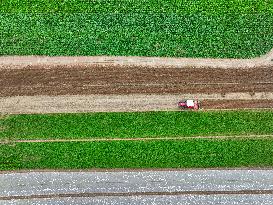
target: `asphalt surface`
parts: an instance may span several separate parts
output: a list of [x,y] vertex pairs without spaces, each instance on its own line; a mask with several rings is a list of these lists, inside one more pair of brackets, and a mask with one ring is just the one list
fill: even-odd
[[10,201],[6,200],[4,201],[0,201],[0,205],[12,205],[14,204],[23,205],[27,204],[32,205],[65,205],[69,204],[74,205],[74,204],[89,205],[115,205],[119,204],[142,205],[152,204],[161,205],[223,205],[237,205],[241,204],[250,205],[272,205],[273,199],[273,195],[200,195],[183,195],[181,196],[151,196],[113,197],[97,197],[87,198],[70,198],[70,197],[58,199],[46,199],[24,200],[14,200]]
[[248,170],[244,169],[238,170],[198,170],[168,171],[139,171],[85,172],[44,172],[0,173],[0,204],[76,204],[150,204],[154,202],[157,204],[273,204],[273,170]]

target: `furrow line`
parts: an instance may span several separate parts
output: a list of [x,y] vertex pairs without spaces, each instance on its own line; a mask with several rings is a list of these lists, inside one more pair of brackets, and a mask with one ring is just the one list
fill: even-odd
[[181,140],[202,139],[247,139],[245,138],[254,139],[258,139],[273,138],[273,135],[235,135],[231,135],[229,136],[202,136],[182,137],[154,137],[138,138],[140,137],[134,138],[92,138],[72,139],[37,139],[17,140],[0,140],[0,144],[24,143],[36,143],[55,142],[90,142],[111,141],[147,141],[168,140]]

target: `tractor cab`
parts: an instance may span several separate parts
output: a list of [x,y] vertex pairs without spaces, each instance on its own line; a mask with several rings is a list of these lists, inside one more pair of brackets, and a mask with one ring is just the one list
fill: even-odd
[[186,100],[186,106],[189,108],[194,108],[194,100]]

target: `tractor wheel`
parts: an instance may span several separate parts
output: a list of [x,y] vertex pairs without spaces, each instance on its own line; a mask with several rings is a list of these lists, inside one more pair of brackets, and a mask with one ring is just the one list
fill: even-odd
[[202,109],[201,102],[198,102],[198,109]]

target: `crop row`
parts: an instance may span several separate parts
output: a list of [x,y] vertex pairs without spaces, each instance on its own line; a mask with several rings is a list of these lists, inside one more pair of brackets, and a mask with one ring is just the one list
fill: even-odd
[[100,168],[172,168],[213,167],[261,167],[273,165],[273,139],[261,140],[206,140],[194,139],[196,140],[176,141],[171,141],[167,140],[159,141],[150,141],[146,142],[142,141],[89,142],[67,143],[21,143],[0,145],[0,170],[23,169],[77,169]]
[[130,56],[158,56],[181,57],[207,57],[230,58],[249,58],[259,56],[268,52],[273,46],[273,29],[272,25],[273,19],[273,15],[254,14],[244,15],[240,15],[224,14],[220,16],[208,16],[200,14],[185,15],[171,14],[146,14],[142,13],[124,14],[43,14],[2,14],[0,16],[0,55],[46,55],[50,56],[69,55],[84,55],[95,56],[99,55]]
[[53,139],[57,138],[61,139],[82,138],[124,138],[147,137],[163,137],[204,136],[227,135],[251,135],[272,134],[273,126],[273,111],[220,111],[216,112],[154,112],[132,113],[95,113],[73,114],[54,114],[20,115],[11,115],[4,118],[0,119],[0,139]]
[[205,13],[211,15],[221,15],[225,13],[243,14],[247,13],[251,14],[255,13],[268,12],[273,13],[273,2],[269,0],[249,0],[245,1],[239,0],[198,0],[200,1],[192,0],[1,0],[0,7],[0,12],[10,12],[17,13],[15,12],[38,13],[56,12],[67,13],[77,13],[81,12],[86,13],[94,12],[99,13],[109,13],[120,12],[124,13],[133,12],[177,13],[189,14],[196,13]]

